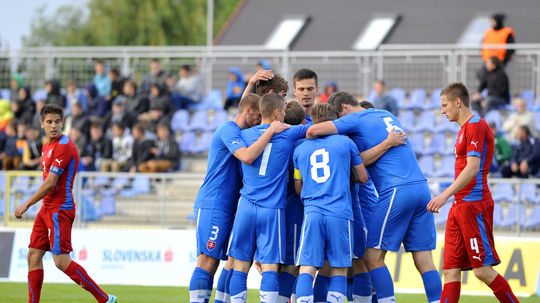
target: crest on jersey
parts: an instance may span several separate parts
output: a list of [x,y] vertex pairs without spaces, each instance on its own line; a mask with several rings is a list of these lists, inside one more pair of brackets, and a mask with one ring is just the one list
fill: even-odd
[[207,247],[208,251],[213,251],[215,249],[216,243],[213,241],[209,240],[207,243]]

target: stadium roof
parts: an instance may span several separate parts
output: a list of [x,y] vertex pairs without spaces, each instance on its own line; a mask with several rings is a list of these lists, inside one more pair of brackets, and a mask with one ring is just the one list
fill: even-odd
[[384,44],[452,44],[457,42],[471,21],[479,15],[490,15],[496,12],[505,13],[507,17],[505,24],[515,29],[517,43],[540,43],[540,38],[535,27],[540,17],[540,1],[536,0],[408,0],[404,1],[392,0],[334,0],[330,1],[314,0],[241,0],[236,12],[215,40],[217,45],[264,45],[283,19],[293,16],[301,16],[307,21],[290,44],[290,50],[351,50],[366,26],[377,15],[399,15],[399,20],[383,41]]

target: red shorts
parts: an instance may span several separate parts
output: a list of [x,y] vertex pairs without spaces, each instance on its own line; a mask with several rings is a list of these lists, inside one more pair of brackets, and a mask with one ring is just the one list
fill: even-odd
[[75,215],[75,207],[71,210],[51,209],[47,209],[42,207],[35,220],[31,235],[29,247],[46,251],[50,251],[55,255],[70,253],[72,251],[71,238],[71,230]]
[[493,200],[489,201],[468,202],[457,200],[451,207],[446,225],[443,269],[456,269],[469,270],[472,268],[478,268],[489,265],[496,265],[500,263],[500,260],[494,246],[493,227],[493,215],[494,205]]

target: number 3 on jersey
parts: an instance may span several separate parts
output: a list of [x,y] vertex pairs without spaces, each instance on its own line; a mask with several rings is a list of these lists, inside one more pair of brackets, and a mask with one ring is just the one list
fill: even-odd
[[[330,167],[328,166],[329,160],[329,153],[323,148],[317,150],[312,153],[310,157],[311,171],[311,177],[315,182],[320,183],[324,183],[329,179],[330,175]],[[322,161],[318,162],[316,157],[321,155]],[[319,175],[320,169],[322,169],[322,176]]]

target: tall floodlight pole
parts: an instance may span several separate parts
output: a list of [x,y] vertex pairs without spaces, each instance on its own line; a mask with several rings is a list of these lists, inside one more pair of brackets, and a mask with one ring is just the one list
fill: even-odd
[[207,0],[207,28],[206,47],[207,45],[206,57],[204,61],[206,64],[205,73],[206,71],[206,82],[205,80],[206,93],[210,92],[212,88],[212,61],[211,57],[213,41],[213,32],[214,10],[214,0]]

